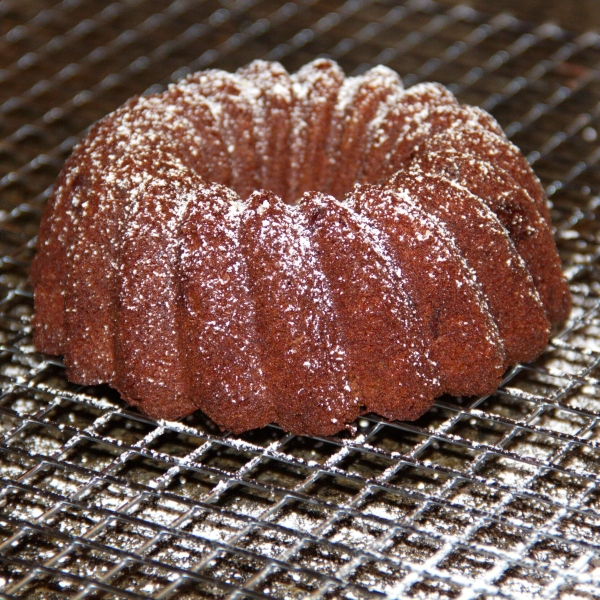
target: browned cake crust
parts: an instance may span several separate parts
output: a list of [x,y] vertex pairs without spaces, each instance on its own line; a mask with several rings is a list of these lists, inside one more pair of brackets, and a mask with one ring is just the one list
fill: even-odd
[[485,203],[467,190],[441,177],[422,174],[416,176],[401,171],[393,177],[389,184],[394,188],[405,188],[418,195],[420,203],[426,210],[443,221],[454,236],[458,248],[473,271],[480,285],[491,314],[497,326],[504,347],[505,366],[532,359],[541,352],[547,343],[549,324],[542,304],[531,277],[505,230]]
[[[540,212],[536,203],[525,189],[519,185],[512,175],[492,159],[486,158],[468,145],[455,143],[457,129],[428,137],[414,149],[405,164],[412,176],[422,173],[437,175],[464,187],[484,201],[507,231],[518,253],[524,261],[542,301],[548,312],[548,319],[555,324],[565,320],[570,311],[570,296],[561,268],[560,260],[556,252],[551,226]],[[458,128],[460,138],[462,129]]]
[[260,376],[263,363],[263,335],[259,328],[257,306],[250,286],[250,271],[241,249],[240,231],[242,214],[238,196],[228,188],[214,184],[200,189],[194,200],[187,205],[180,233],[181,245],[180,283],[181,304],[184,309],[182,331],[185,341],[183,354],[189,377],[190,398],[222,427],[236,431],[263,426],[276,420],[276,406],[272,386],[266,386],[265,376]]
[[332,121],[340,90],[344,82],[344,74],[340,67],[332,61],[318,60],[305,65],[292,78],[292,88],[294,97],[291,115],[292,126],[289,141],[289,189],[288,202],[296,204],[307,190],[321,190],[328,180],[331,167],[327,150],[333,127]]
[[297,434],[331,435],[365,412],[375,412],[391,419],[416,419],[442,394],[481,395],[495,391],[507,366],[537,358],[547,343],[550,329],[569,316],[570,298],[555,248],[544,191],[523,156],[505,137],[495,119],[480,109],[460,105],[443,85],[427,83],[404,90],[397,74],[381,66],[349,79],[333,61],[317,60],[290,76],[280,64],[257,61],[232,74],[216,70],[195,73],[162,94],[134,98],[95,125],[65,163],[43,217],[31,277],[35,297],[34,340],[38,350],[64,357],[68,379],[83,384],[109,383],[130,403],[154,418],[175,419],[201,408],[222,428],[240,432],[274,422]]
[[[292,79],[285,69],[278,63],[256,60],[238,71],[239,75],[255,85],[259,92],[252,106],[254,113],[254,132],[259,163],[261,186],[287,201],[288,192],[288,146],[292,124],[292,109],[294,98],[292,87]],[[217,178],[212,179],[216,181],[221,181]]]
[[421,333],[420,317],[409,297],[397,265],[392,260],[377,231],[364,219],[349,207],[329,196],[313,192],[304,197],[299,209],[311,233],[310,242],[316,249],[320,269],[324,273],[331,295],[331,305],[337,316],[338,327],[343,336],[341,361],[347,366],[349,390],[365,409],[396,419],[414,419],[426,409],[441,391],[434,362],[430,359],[425,337]]
[[[404,286],[417,315],[419,335],[424,341],[440,381],[441,389],[453,395],[479,395],[491,392],[496,388],[503,372],[506,359],[504,345],[477,279],[458,246],[454,236],[444,222],[421,206],[419,195],[404,187],[383,190],[378,186],[357,186],[348,199],[350,206],[379,232],[396,269],[401,269]],[[473,356],[479,357],[474,364]]]
[[346,79],[338,95],[328,145],[328,158],[331,165],[344,163],[344,171],[333,168],[329,169],[329,180],[325,191],[335,197],[341,198],[348,189],[357,181],[359,172],[365,159],[365,147],[369,138],[369,127],[380,111],[390,103],[397,104],[402,85],[398,75],[383,67],[374,67],[362,77]]
[[397,90],[395,94],[390,97],[388,101],[382,104],[376,116],[368,126],[369,133],[364,156],[358,179],[361,183],[379,183],[389,176],[387,165],[394,159],[394,148],[402,138],[403,134],[413,121],[422,120],[433,108],[441,106],[456,105],[458,101],[454,97],[444,86],[434,83],[417,84],[405,91]]

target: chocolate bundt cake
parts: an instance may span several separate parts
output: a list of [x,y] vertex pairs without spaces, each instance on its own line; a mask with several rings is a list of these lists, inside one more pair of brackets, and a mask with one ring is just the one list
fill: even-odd
[[336,433],[362,413],[371,411],[392,419],[416,419],[442,394],[475,396],[494,392],[508,366],[536,358],[547,344],[551,327],[564,321],[570,311],[570,297],[553,240],[546,199],[540,183],[517,148],[508,141],[496,121],[483,110],[459,104],[444,86],[427,82],[404,90],[397,74],[382,66],[357,77],[346,77],[334,61],[316,60],[290,76],[280,64],[256,61],[234,74],[213,70],[192,74],[160,95],[136,97],[97,123],[75,149],[60,174],[42,221],[31,277],[35,294],[34,341],[40,351],[63,356],[69,380],[86,385],[107,383],[118,390],[126,401],[154,418],[175,419],[200,408],[222,428],[238,432],[276,422],[291,433],[324,435]]

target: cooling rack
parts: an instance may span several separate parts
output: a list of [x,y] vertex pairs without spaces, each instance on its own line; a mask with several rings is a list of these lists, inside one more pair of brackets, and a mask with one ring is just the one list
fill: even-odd
[[[526,24],[506,14],[486,15],[464,6],[448,9],[430,0],[412,0],[402,3],[370,0],[279,2],[255,0],[222,0],[0,1],[0,598],[348,598],[591,598],[600,597],[600,283],[599,279],[600,141],[600,36],[594,33],[575,34],[551,24]],[[296,437],[272,427],[238,436],[220,432],[199,413],[178,422],[154,422],[127,408],[107,387],[83,388],[67,383],[61,361],[35,352],[31,339],[32,296],[26,281],[41,212],[60,167],[85,128],[136,93],[159,91],[191,70],[214,67],[232,70],[258,57],[281,61],[291,72],[318,55],[336,59],[348,74],[357,74],[376,64],[387,64],[402,75],[407,85],[428,79],[446,83],[461,100],[490,110],[537,170],[551,201],[557,241],[575,301],[571,319],[537,362],[512,369],[496,395],[479,399],[443,398],[419,422],[399,423],[368,416],[357,421],[355,431],[331,438]]]

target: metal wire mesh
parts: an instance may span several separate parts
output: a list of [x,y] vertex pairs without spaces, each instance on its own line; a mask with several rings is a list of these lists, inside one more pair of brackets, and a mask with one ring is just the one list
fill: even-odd
[[[260,0],[117,0],[111,4],[81,0],[0,2],[0,484],[0,598],[367,598],[380,596],[427,598],[591,598],[600,596],[600,276],[600,139],[600,35],[576,35],[549,24],[534,26],[505,15],[488,16],[464,7],[447,10],[430,0],[413,0],[403,3],[370,0],[279,2]],[[292,71],[319,54],[333,57],[352,75],[381,62],[397,70],[409,85],[421,80],[442,81],[464,101],[490,110],[524,151],[547,187],[560,249],[575,301],[571,320],[536,363],[513,369],[496,395],[480,399],[442,398],[431,412],[415,423],[391,423],[367,415],[357,423],[356,432],[325,439],[295,437],[273,426],[238,437],[221,433],[199,413],[176,423],[156,423],[127,408],[108,387],[82,389],[65,381],[61,362],[36,353],[31,341],[32,300],[26,280],[41,211],[62,162],[86,127],[136,93],[154,91],[192,70],[214,66],[232,70],[256,58],[277,59]]]

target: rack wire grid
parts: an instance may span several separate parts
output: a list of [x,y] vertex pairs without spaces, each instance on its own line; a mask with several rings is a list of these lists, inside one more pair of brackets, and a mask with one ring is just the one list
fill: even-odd
[[[375,598],[600,598],[600,214],[600,34],[575,34],[551,24],[526,24],[507,14],[485,15],[464,6],[447,9],[433,1],[311,0],[289,3],[254,0],[119,0],[109,3],[88,0],[0,1],[0,354],[0,598]],[[490,110],[538,171],[551,201],[557,241],[575,302],[570,320],[536,363],[513,368],[495,395],[474,399],[444,397],[419,421],[403,424],[365,415],[353,431],[330,438],[293,437],[274,426],[239,436],[219,432],[200,412],[178,422],[155,422],[130,409],[108,387],[82,388],[66,382],[61,361],[38,353],[31,342],[32,297],[27,278],[41,213],[61,164],[88,126],[137,92],[156,91],[196,69],[215,67],[233,70],[255,58],[281,60],[291,72],[318,55],[336,59],[350,75],[382,63],[400,72],[407,86],[422,80],[442,81],[463,101]]]

